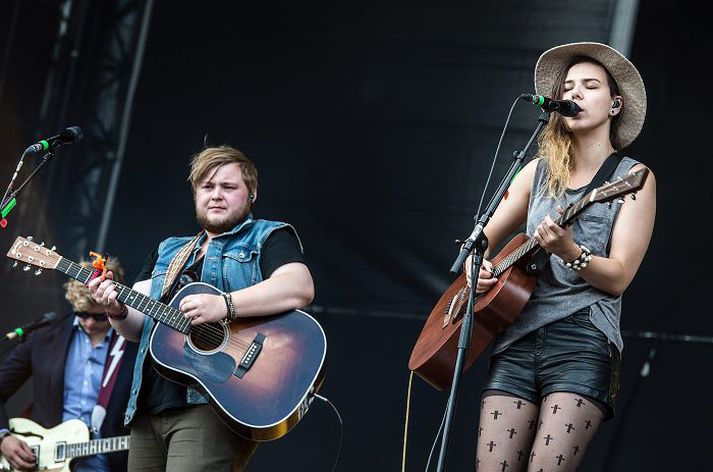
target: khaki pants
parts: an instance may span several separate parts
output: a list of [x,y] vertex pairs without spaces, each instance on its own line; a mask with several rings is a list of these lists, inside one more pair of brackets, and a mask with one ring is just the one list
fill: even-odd
[[236,472],[243,471],[257,447],[257,443],[244,439],[232,432],[208,405],[200,405],[153,415],[139,415],[132,421],[128,470],[134,472],[182,472],[215,471]]

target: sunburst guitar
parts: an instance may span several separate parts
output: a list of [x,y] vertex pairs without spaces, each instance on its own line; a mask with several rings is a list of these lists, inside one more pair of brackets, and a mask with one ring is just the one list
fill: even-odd
[[[171,380],[197,389],[205,395],[213,409],[235,432],[248,439],[256,441],[274,440],[286,434],[302,419],[323,381],[326,351],[326,337],[319,323],[308,314],[300,310],[262,317],[244,317],[229,323],[225,321],[192,326],[178,309],[181,300],[190,294],[221,294],[217,288],[202,282],[194,282],[183,287],[167,305],[119,283],[115,283],[119,301],[154,319],[156,323],[150,342],[150,352],[160,373]],[[23,263],[43,269],[55,269],[83,283],[89,283],[94,272],[59,255],[53,250],[19,236],[6,256]]]

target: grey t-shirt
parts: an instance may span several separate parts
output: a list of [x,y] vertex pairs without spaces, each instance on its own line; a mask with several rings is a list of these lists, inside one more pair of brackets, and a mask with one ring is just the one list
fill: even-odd
[[[550,262],[541,275],[530,299],[523,310],[511,325],[495,339],[493,353],[502,352],[515,341],[549,323],[560,320],[590,306],[590,320],[622,352],[623,342],[620,331],[621,296],[613,296],[590,285],[575,271],[566,267],[561,258],[551,254]],[[587,208],[573,221],[572,229],[575,242],[586,246],[596,256],[607,257],[612,228],[621,206],[619,202],[613,202],[610,209],[607,204],[594,203]],[[569,189],[559,198],[551,198],[547,192],[548,165],[544,159],[540,159],[536,167],[529,204],[526,233],[531,236],[547,214],[555,220],[559,217],[557,206],[564,208],[584,197],[586,186],[576,189]],[[639,162],[624,156],[614,172],[614,178],[623,177]]]

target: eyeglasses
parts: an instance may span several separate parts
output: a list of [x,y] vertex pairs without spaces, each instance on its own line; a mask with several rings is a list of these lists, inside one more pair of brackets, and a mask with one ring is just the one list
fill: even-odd
[[76,316],[84,320],[85,320],[91,317],[92,318],[96,321],[98,322],[102,322],[107,321],[108,318],[106,314],[102,313],[98,313],[76,312]]

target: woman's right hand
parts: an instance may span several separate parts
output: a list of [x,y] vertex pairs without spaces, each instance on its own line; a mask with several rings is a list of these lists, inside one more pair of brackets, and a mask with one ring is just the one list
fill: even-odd
[[[483,263],[479,273],[477,286],[476,289],[476,295],[485,292],[491,288],[496,284],[498,279],[493,276],[493,265],[489,260],[483,259]],[[471,287],[471,283],[470,270],[472,262],[472,255],[469,255],[466,259],[464,266],[468,287]]]
[[14,469],[23,470],[35,470],[35,455],[27,444],[23,441],[13,436],[9,435],[3,439],[0,448],[3,457]]

